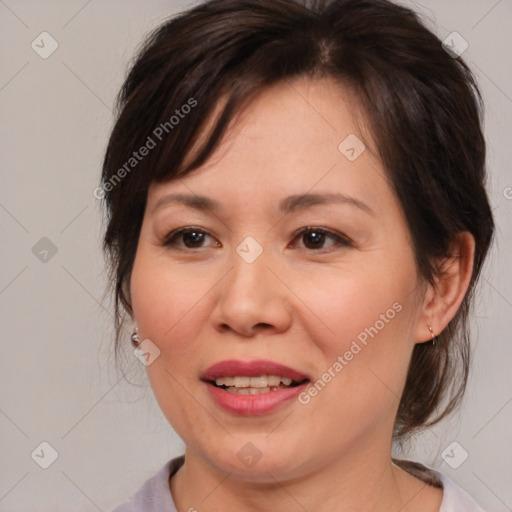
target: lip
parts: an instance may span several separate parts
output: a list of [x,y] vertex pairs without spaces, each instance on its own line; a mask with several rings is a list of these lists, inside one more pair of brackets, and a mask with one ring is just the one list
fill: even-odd
[[[242,361],[236,360],[225,360],[212,365],[201,375],[201,379],[204,383],[212,399],[219,407],[228,412],[244,416],[257,415],[263,415],[273,412],[288,403],[303,391],[312,380],[309,376],[285,365],[265,360]],[[213,384],[217,377],[232,377],[239,376],[256,377],[262,375],[275,375],[289,378],[296,382],[307,381],[294,387],[272,391],[255,395],[240,395],[228,392],[221,388],[217,387]]]
[[266,360],[240,361],[242,360],[225,360],[214,364],[204,371],[200,378],[204,381],[214,381],[219,377],[233,377],[238,376],[257,377],[263,375],[274,375],[291,378],[294,381],[311,380],[309,376],[285,365]]
[[240,395],[229,392],[215,386],[211,383],[206,381],[204,383],[211,397],[217,405],[225,411],[244,416],[259,416],[268,414],[284,406],[291,401],[307,388],[311,381],[308,381],[294,387],[269,392],[256,395]]

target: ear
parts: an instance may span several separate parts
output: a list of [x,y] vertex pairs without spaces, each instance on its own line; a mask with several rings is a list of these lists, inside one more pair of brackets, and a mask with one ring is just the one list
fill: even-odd
[[429,329],[429,325],[436,336],[443,331],[458,310],[465,296],[472,276],[475,247],[475,240],[471,233],[465,231],[456,235],[450,247],[450,256],[438,262],[438,273],[434,277],[434,285],[428,284],[426,292],[424,296],[422,308],[415,331],[415,339],[417,343],[426,342],[432,340],[432,334]]

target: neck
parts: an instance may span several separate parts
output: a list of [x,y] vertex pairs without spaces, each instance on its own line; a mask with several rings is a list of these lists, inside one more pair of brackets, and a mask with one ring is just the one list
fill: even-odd
[[229,473],[225,473],[207,463],[187,448],[184,466],[171,478],[170,489],[178,511],[201,510],[211,512],[219,512],[227,510],[242,510],[246,512],[260,512],[277,509],[283,512],[302,510],[349,512],[386,512],[399,510],[403,512],[418,512],[438,510],[442,497],[442,490],[429,486],[392,464],[390,451],[383,456],[376,456],[375,452],[348,454],[294,478],[280,480],[278,476],[268,472],[269,478],[264,482],[248,482]]

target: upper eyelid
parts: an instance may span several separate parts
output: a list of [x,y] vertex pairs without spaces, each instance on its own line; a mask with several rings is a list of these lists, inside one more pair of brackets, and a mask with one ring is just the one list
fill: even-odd
[[[310,226],[304,226],[295,231],[292,235],[294,239],[303,234],[309,232],[316,230],[335,240],[339,243],[353,244],[354,242],[346,235],[325,227],[312,225]],[[172,245],[170,241],[174,238],[191,231],[196,231],[215,239],[217,238],[204,228],[193,226],[183,226],[172,231],[164,237],[163,245]],[[184,249],[190,249],[189,247]]]

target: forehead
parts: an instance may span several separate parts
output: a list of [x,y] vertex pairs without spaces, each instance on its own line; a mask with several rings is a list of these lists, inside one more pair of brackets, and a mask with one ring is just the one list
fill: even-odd
[[363,197],[370,195],[372,200],[386,199],[388,184],[382,165],[376,156],[372,140],[366,128],[367,124],[354,92],[329,79],[315,80],[303,78],[293,81],[283,82],[264,90],[245,107],[227,129],[219,146],[204,165],[179,179],[160,184],[151,184],[149,201],[153,204],[169,191],[212,195],[220,201],[234,196],[243,201],[262,195],[268,199],[307,192],[335,192]]

